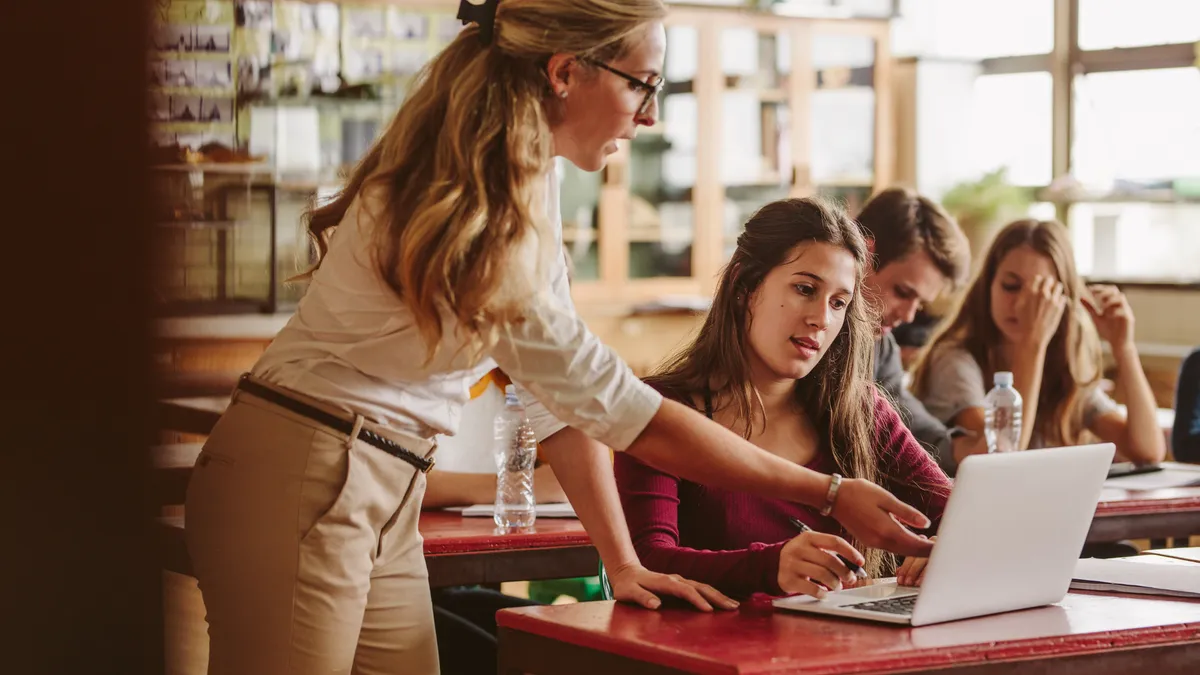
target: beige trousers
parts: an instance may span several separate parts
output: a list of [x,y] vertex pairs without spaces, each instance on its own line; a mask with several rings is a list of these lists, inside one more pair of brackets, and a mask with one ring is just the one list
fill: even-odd
[[[410,464],[370,445],[239,390],[205,444],[190,481],[185,514],[188,548],[206,607],[210,639],[209,675],[263,675],[290,674],[423,675],[439,672],[429,585],[417,523],[426,478]],[[433,444],[365,425],[423,457],[432,453]],[[288,395],[331,412],[338,411],[291,391]]]

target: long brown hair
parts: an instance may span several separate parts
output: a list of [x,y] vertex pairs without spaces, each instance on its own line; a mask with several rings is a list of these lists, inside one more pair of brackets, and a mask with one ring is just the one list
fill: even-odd
[[621,58],[649,24],[666,16],[662,0],[506,0],[497,5],[493,40],[485,45],[475,24],[468,26],[424,68],[399,112],[357,166],[339,196],[308,213],[308,230],[318,250],[318,267],[328,250],[330,236],[355,201],[367,192],[375,227],[375,263],[382,277],[411,311],[432,359],[444,333],[442,316],[455,318],[467,349],[476,357],[494,341],[496,331],[521,318],[522,308],[540,289],[540,264],[524,265],[528,260],[545,261],[554,238],[545,212],[547,180],[553,161],[547,107],[554,104],[545,65],[553,54],[566,53],[601,62]]
[[980,270],[961,299],[951,318],[929,342],[914,368],[913,391],[921,397],[935,384],[928,379],[930,356],[941,347],[959,346],[968,352],[984,372],[986,383],[999,368],[999,348],[1004,338],[992,318],[991,289],[1000,264],[1009,253],[1018,247],[1027,246],[1052,261],[1067,300],[1059,326],[1046,351],[1036,419],[1028,421],[1047,444],[1068,445],[1077,444],[1083,431],[1083,413],[1088,389],[1097,385],[1101,372],[1101,349],[1098,337],[1081,304],[1084,287],[1075,267],[1068,231],[1058,222],[1024,219],[1008,224],[995,238]]
[[[696,338],[646,381],[672,398],[688,402],[709,389],[731,407],[748,440],[757,419],[765,426],[766,414],[750,380],[749,301],[769,271],[791,260],[797,246],[811,242],[825,243],[848,250],[856,262],[856,291],[847,308],[846,321],[821,360],[809,375],[795,382],[795,400],[816,427],[842,475],[879,482],[881,457],[874,450],[873,438],[874,424],[873,344],[877,319],[871,315],[871,305],[861,297],[862,281],[868,258],[866,243],[856,223],[839,208],[819,199],[786,199],[764,205],[748,221],[730,261],[724,268],[709,313]],[[877,573],[885,563],[883,551],[866,551],[869,573]]]

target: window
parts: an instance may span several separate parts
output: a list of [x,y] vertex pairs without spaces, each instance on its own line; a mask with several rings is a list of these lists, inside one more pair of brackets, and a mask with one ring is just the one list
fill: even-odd
[[870,185],[874,178],[876,93],[874,88],[875,40],[867,36],[826,34],[814,36],[811,47],[813,66],[818,70],[817,87],[811,99],[811,179],[815,185]]
[[893,23],[893,51],[897,56],[920,55],[938,57],[978,59],[1020,55],[1047,54],[1052,51],[1054,26],[1053,0],[906,0],[901,2],[900,18]]
[[[918,138],[916,177],[920,188],[932,192],[1004,167],[1010,182],[1023,187],[1052,187],[1055,204],[1040,202],[1031,209],[1041,218],[1061,212],[1071,226],[1079,268],[1085,275],[1130,281],[1195,283],[1200,275],[1196,252],[1200,250],[1200,73],[1192,43],[1200,43],[1200,0],[902,0],[900,20],[893,23],[893,44],[896,55],[916,55]],[[1055,19],[1070,22],[1058,33],[1078,35],[1078,50],[1062,43],[1054,53]],[[1071,106],[1055,106],[1055,100],[1069,85]],[[1055,130],[1067,132],[1071,145],[1054,143]],[[1060,70],[1056,54],[1069,60]]]
[[1146,187],[1169,187],[1172,179],[1200,176],[1200,69],[1192,67],[1088,74],[1076,79],[1074,89],[1075,105],[1073,161],[1073,174],[1086,185],[1108,190],[1117,181],[1135,181]]
[[1052,180],[1052,77],[1046,72],[1027,73],[982,76],[975,79],[970,150],[975,168],[981,174],[1003,167],[1008,167],[1008,180],[1020,186],[1045,186]]
[[1200,250],[1200,204],[1098,203],[1076,203],[1071,208],[1069,218],[1079,273],[1095,278],[1112,279],[1196,282],[1200,277],[1195,252]]
[[1081,49],[1092,50],[1193,42],[1200,41],[1200,2],[1192,0],[1079,0],[1079,25],[1078,42]]

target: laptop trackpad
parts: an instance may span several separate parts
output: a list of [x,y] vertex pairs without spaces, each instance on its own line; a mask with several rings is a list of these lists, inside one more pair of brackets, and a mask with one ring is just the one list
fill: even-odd
[[821,600],[821,604],[829,606],[844,606],[867,602],[914,595],[918,594],[918,588],[898,586],[894,579],[858,588],[849,589],[828,594],[825,599]]

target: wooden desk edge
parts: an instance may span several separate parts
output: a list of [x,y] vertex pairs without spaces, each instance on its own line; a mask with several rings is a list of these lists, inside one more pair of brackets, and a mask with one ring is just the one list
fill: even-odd
[[[1050,636],[997,642],[916,649],[908,652],[871,655],[856,654],[851,662],[806,663],[803,672],[807,675],[841,675],[851,673],[897,673],[924,669],[1023,661],[1047,656],[1078,657],[1153,647],[1194,646],[1200,651],[1200,621],[1163,626],[1155,626],[1063,636]],[[502,610],[496,615],[501,634],[501,647],[504,652],[504,637],[518,634],[567,643],[575,647],[652,664],[673,672],[683,672],[699,674],[737,672],[736,667],[692,654],[628,644],[612,636],[544,622],[515,610]]]
[[1094,518],[1118,517],[1128,515],[1154,514],[1166,512],[1180,513],[1200,511],[1200,495],[1195,496],[1156,500],[1150,499],[1140,500],[1134,499],[1117,501],[1101,502],[1094,514]]

